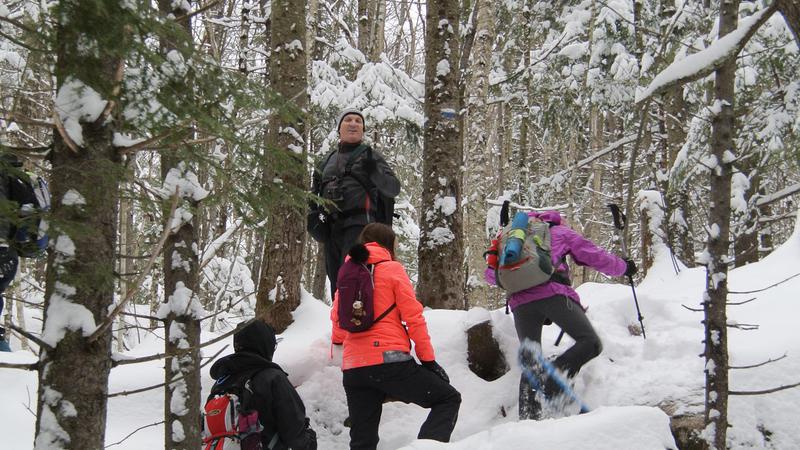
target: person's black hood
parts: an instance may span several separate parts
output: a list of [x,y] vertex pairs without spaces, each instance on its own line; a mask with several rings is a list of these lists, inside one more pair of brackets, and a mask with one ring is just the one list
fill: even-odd
[[253,321],[236,332],[233,337],[234,352],[249,352],[260,356],[271,362],[277,345],[275,331],[271,326],[260,320]]
[[222,358],[214,363],[210,370],[211,377],[216,380],[226,375],[264,368],[275,368],[282,370],[279,366],[271,361],[276,347],[276,338],[275,333],[271,326],[259,320],[255,320],[242,328],[233,335],[235,353]]

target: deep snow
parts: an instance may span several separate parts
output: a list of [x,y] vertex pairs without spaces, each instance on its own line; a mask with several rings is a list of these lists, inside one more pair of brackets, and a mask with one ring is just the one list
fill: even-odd
[[[450,444],[414,440],[427,411],[415,406],[398,403],[385,404],[382,420],[380,449],[527,449],[534,448],[581,449],[662,449],[674,446],[668,427],[668,418],[656,405],[678,412],[702,412],[703,394],[702,313],[692,312],[681,305],[698,308],[706,281],[703,268],[684,269],[676,275],[667,252],[661,252],[647,277],[636,288],[648,338],[630,335],[627,327],[637,321],[629,285],[585,283],[578,290],[604,343],[603,354],[586,365],[577,378],[576,390],[594,410],[590,414],[532,422],[517,421],[516,398],[519,371],[516,367],[495,382],[484,382],[469,371],[466,361],[466,328],[483,320],[492,319],[496,336],[509,362],[515,364],[517,343],[511,316],[500,310],[473,309],[469,311],[427,310],[425,314],[438,359],[463,397],[460,416]],[[789,354],[778,362],[749,370],[731,370],[731,391],[758,390],[800,382],[800,329],[797,325],[799,277],[766,291],[749,294],[731,294],[731,302],[758,298],[740,306],[729,306],[730,322],[760,325],[756,331],[730,330],[730,364],[747,365]],[[297,386],[318,436],[320,449],[347,449],[348,437],[342,422],[347,414],[339,367],[340,349],[335,347],[330,358],[328,306],[306,294],[295,314],[295,322],[284,334],[275,356]],[[734,448],[800,448],[795,424],[800,416],[800,388],[759,396],[733,396],[730,400],[730,445]],[[162,420],[163,390],[155,389],[143,393],[110,398],[106,443],[116,449],[163,448],[163,424],[133,431]],[[0,419],[3,448],[22,450],[32,448],[35,422],[36,374],[12,369],[0,369],[0,389],[4,403]],[[731,291],[757,290],[776,283],[800,272],[800,234],[797,230],[790,239],[761,262],[730,271]],[[109,392],[122,392],[163,382],[163,362],[159,361],[113,368]],[[124,356],[143,356],[163,351],[163,335],[143,334],[140,343]],[[566,337],[558,348],[553,345],[559,329],[547,326],[543,335],[545,353],[561,352],[572,342]],[[36,357],[24,350],[0,355],[4,362],[34,362]],[[202,350],[206,358],[232,342],[227,340]],[[38,311],[28,310],[27,325],[40,324]],[[203,370],[204,394],[209,386],[208,365]],[[204,342],[219,334],[204,332]],[[12,346],[19,349],[19,342],[12,339]]]

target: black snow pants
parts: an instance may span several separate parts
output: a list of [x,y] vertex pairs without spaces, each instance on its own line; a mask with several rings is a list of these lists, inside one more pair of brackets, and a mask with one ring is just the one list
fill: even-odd
[[325,244],[325,266],[331,289],[331,298],[333,298],[336,288],[337,278],[339,269],[343,265],[345,257],[351,248],[356,242],[365,225],[355,225],[344,228],[338,226],[337,222],[334,222],[329,240]]
[[343,371],[343,383],[346,395],[351,422],[350,437],[350,450],[375,450],[379,441],[379,426],[384,399],[388,398],[418,405],[431,411],[421,427],[417,437],[421,439],[430,439],[447,443],[455,426],[461,401],[460,393],[452,386],[427,369],[412,360],[356,368]]
[[[557,357],[554,362],[555,367],[566,373],[569,378],[574,377],[583,365],[600,354],[602,347],[600,339],[580,306],[568,297],[561,295],[557,295],[547,298],[527,303],[519,306],[513,310],[515,326],[520,343],[527,339],[541,344],[542,327],[548,318],[576,341],[574,345]],[[537,419],[542,408],[535,399],[535,392],[523,375],[520,380],[519,391],[519,402],[520,419]],[[553,382],[546,383],[544,395],[548,395],[558,391]]]

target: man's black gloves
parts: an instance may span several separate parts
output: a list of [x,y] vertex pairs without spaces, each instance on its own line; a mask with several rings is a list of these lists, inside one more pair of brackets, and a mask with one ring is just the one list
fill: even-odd
[[448,383],[450,382],[449,378],[447,374],[443,368],[435,361],[421,361],[422,366],[432,372],[444,381]]
[[634,261],[630,259],[625,259],[626,264],[627,266],[624,275],[628,277],[631,277],[637,273],[638,271],[637,267]]

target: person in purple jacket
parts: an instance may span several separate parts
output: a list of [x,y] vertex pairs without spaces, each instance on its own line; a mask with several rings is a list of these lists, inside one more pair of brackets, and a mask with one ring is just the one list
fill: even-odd
[[[610,276],[634,275],[638,269],[633,261],[620,258],[604,250],[563,223],[558,211],[529,212],[529,217],[535,217],[550,224],[551,244],[551,256],[556,272],[549,282],[512,294],[507,302],[513,313],[516,332],[521,343],[528,339],[540,345],[543,326],[546,320],[552,321],[575,340],[575,344],[556,358],[552,363],[570,378],[574,377],[583,365],[600,354],[602,347],[600,339],[586,316],[578,294],[571,286],[568,266],[565,262],[568,254],[577,265],[590,267]],[[519,390],[519,418],[539,420],[542,406],[536,398],[536,392],[522,375]],[[484,275],[488,283],[496,284],[495,271],[488,267]],[[545,397],[559,392],[554,383],[545,383]]]

